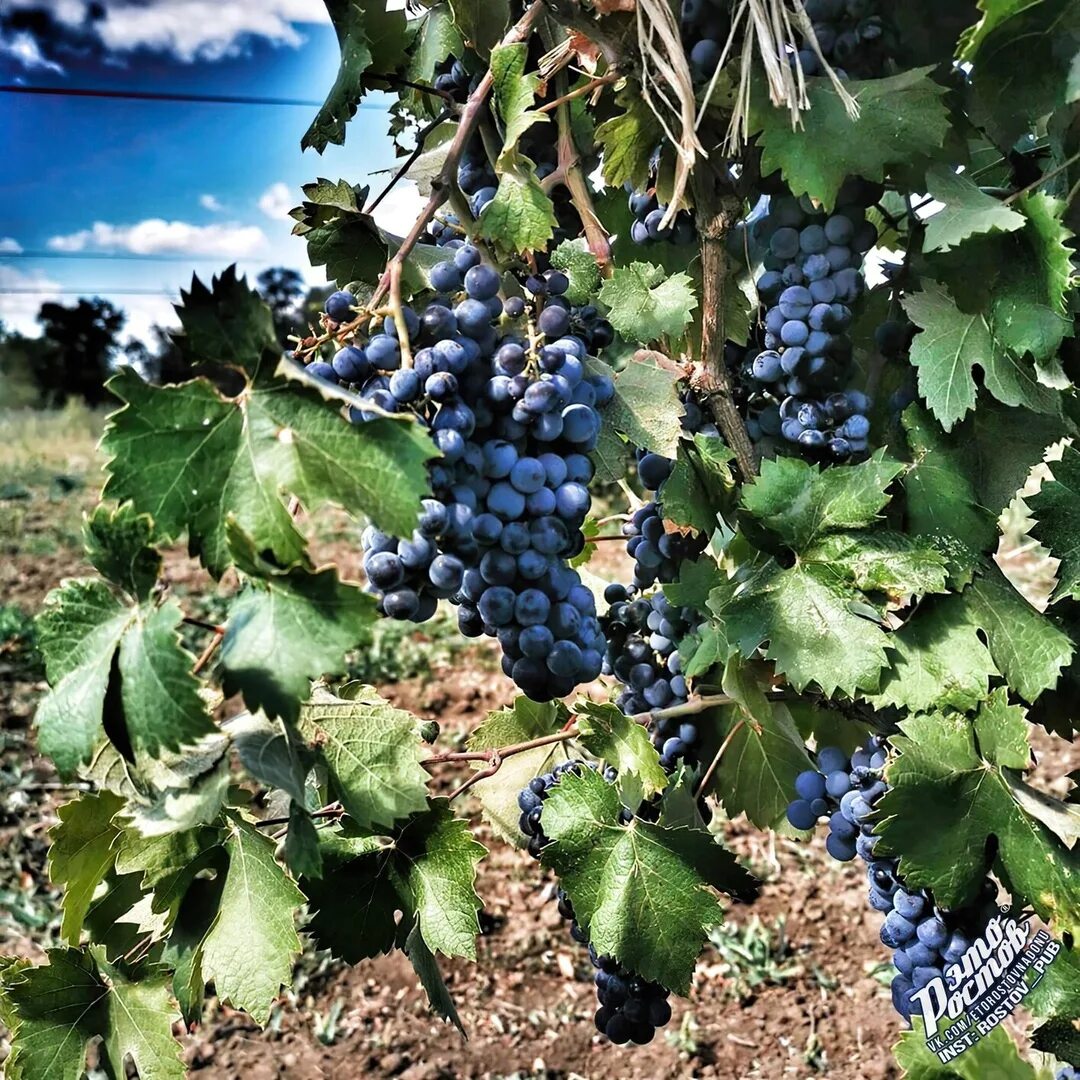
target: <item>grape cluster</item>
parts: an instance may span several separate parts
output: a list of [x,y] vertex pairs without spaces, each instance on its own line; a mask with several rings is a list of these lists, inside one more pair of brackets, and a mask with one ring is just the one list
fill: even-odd
[[1055,1080],[1080,1080],[1080,1069],[1068,1065],[1061,1068],[1055,1076]]
[[868,864],[869,904],[886,917],[880,934],[882,943],[893,950],[893,962],[898,972],[892,982],[892,1001],[898,1013],[909,1020],[914,1006],[911,995],[942,973],[946,967],[960,960],[993,913],[997,890],[992,880],[985,880],[980,900],[968,908],[948,912],[938,908],[929,890],[908,888],[898,871],[899,859],[875,856],[874,806],[889,788],[881,773],[887,758],[885,737],[874,736],[850,757],[838,747],[825,747],[817,752],[817,769],[801,772],[795,782],[797,799],[788,806],[787,820],[797,829],[812,829],[822,817],[828,816],[830,834],[825,842],[830,855],[841,861],[850,861],[857,854]]
[[[824,57],[840,78],[869,79],[885,74],[888,60],[895,50],[893,28],[881,17],[879,0],[805,0],[806,15],[810,18],[818,45]],[[821,74],[821,64],[815,52],[804,43],[798,51],[803,73],[809,77]]]
[[471,75],[461,60],[453,57],[448,57],[438,68],[433,84],[436,90],[451,95],[452,99],[459,104],[464,104],[471,93],[479,85],[480,77]]
[[[595,1015],[595,1024],[598,1031],[615,1044],[633,1043],[642,1045],[652,1041],[656,1029],[667,1024],[671,1018],[668,990],[657,983],[645,979],[621,965],[614,957],[598,954],[577,921],[570,896],[560,888],[557,893],[559,914],[571,923],[570,934],[574,940],[587,946],[591,962],[596,972],[594,979],[600,1006]],[[599,769],[594,762],[568,761],[558,765],[550,772],[534,778],[517,798],[521,814],[519,825],[523,834],[528,837],[528,851],[538,860],[543,849],[550,841],[543,831],[542,816],[544,801],[565,773],[570,772],[580,775],[582,768]],[[619,817],[622,824],[629,824],[635,815],[624,806]],[[616,769],[608,766],[602,775],[610,783],[616,779]]]
[[682,246],[696,243],[696,231],[692,214],[686,210],[680,210],[668,226],[660,227],[669,207],[660,203],[654,188],[641,192],[630,191],[629,207],[635,218],[630,228],[630,236],[633,242],[640,245],[646,245],[656,242],[665,241]]
[[867,453],[870,402],[863,392],[845,387],[851,375],[852,343],[847,333],[853,318],[852,307],[863,293],[862,256],[876,242],[876,229],[866,218],[866,208],[880,197],[880,188],[856,178],[842,185],[836,210],[830,215],[787,193],[772,197],[768,212],[756,227],[768,250],[757,286],[764,308],[763,349],[746,355],[741,375],[751,389],[747,404],[749,433],[753,439],[782,439],[809,457],[838,461],[856,460]]
[[503,650],[502,668],[526,694],[540,701],[563,696],[601,672],[605,645],[592,595],[566,561],[585,546],[581,528],[591,502],[587,486],[594,470],[587,453],[595,447],[601,422],[596,407],[614,394],[610,376],[584,374],[585,342],[570,329],[565,275],[553,271],[542,280],[548,300],[535,321],[541,336],[533,341],[521,326],[526,305],[499,298],[500,276],[465,243],[430,271],[438,296],[418,315],[408,307],[402,314],[414,352],[412,368],[402,368],[397,324],[391,317],[363,343],[344,346],[329,364],[314,362],[308,370],[319,377],[354,387],[363,400],[349,411],[354,422],[366,422],[382,412],[411,412],[427,426],[441,455],[429,468],[434,499],[424,501],[416,530],[410,538],[394,538],[369,528],[363,535],[365,569],[385,615],[422,621],[432,615],[439,598],[458,604],[458,624],[464,634],[497,636]]
[[680,30],[694,81],[707,81],[712,77],[719,62],[731,30],[731,5],[729,0],[682,0],[680,12]]
[[[697,626],[702,619],[692,608],[677,608],[661,593],[634,598],[634,590],[613,582],[604,592],[610,607],[600,621],[606,641],[603,672],[614,677],[625,687],[615,702],[627,716],[684,705],[690,697],[676,644]],[[662,718],[654,724],[651,736],[654,745],[660,753],[660,763],[667,772],[673,771],[681,759],[692,765],[700,739],[695,723],[674,718]]]

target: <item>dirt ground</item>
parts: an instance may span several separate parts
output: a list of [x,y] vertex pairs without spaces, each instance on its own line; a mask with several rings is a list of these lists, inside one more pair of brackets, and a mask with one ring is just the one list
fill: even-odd
[[[821,836],[808,846],[780,840],[737,821],[724,828],[728,843],[765,883],[754,905],[729,905],[727,931],[703,954],[690,998],[673,1000],[673,1021],[648,1047],[615,1048],[598,1037],[591,1023],[596,1004],[585,951],[571,941],[555,908],[551,878],[528,856],[494,839],[476,813],[476,836],[491,849],[479,872],[478,890],[484,901],[478,963],[442,962],[469,1039],[431,1015],[409,963],[400,952],[349,968],[309,951],[298,962],[294,989],[283,996],[264,1032],[241,1014],[212,1002],[202,1027],[180,1035],[184,1059],[197,1075],[224,1080],[393,1077],[415,1080],[524,1077],[647,1080],[680,1077],[881,1079],[900,1076],[889,1051],[901,1028],[889,1002],[887,953],[878,940],[879,916],[866,905],[863,870],[828,859]],[[41,948],[56,941],[56,895],[45,879],[46,833],[70,790],[56,790],[49,765],[34,756],[29,726],[42,675],[17,635],[0,641],[0,950],[41,958]],[[95,478],[83,456],[51,468],[82,470],[86,484],[58,492],[47,466],[25,496],[0,502],[0,604],[31,615],[59,579],[87,571],[74,540],[80,508],[92,504]],[[383,690],[394,702],[441,723],[447,745],[511,698],[511,688],[486,645],[446,654],[421,642],[431,663]],[[1035,732],[1041,784],[1080,767],[1080,747]],[[352,531],[332,522],[321,537],[324,551],[355,573],[358,545]],[[181,594],[195,585],[197,570],[181,551],[168,557],[169,575]]]

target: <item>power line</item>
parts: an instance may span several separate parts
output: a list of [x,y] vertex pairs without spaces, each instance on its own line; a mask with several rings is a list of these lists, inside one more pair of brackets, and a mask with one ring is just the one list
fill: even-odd
[[[324,103],[320,101],[286,98],[267,98],[239,95],[223,95],[127,90],[114,90],[102,88],[32,87],[13,84],[1,84],[0,92],[29,95],[169,102],[241,105],[298,106],[309,108],[320,108]],[[362,110],[388,111],[384,105],[374,102],[361,102],[357,107]]]
[[150,295],[171,299],[176,295],[175,291],[164,288],[131,288],[123,289],[107,287],[79,288],[71,287],[41,288],[16,286],[18,287],[0,287],[0,295],[41,295],[45,296],[62,294],[69,295],[96,296],[129,295]]
[[5,252],[0,249],[0,262],[10,259],[41,259],[121,261],[145,261],[185,263],[189,264],[201,261],[219,261],[226,260],[231,263],[265,263],[267,258],[239,258],[217,254],[192,254],[188,255],[146,254],[123,252],[66,252],[51,250],[25,250],[17,252]]

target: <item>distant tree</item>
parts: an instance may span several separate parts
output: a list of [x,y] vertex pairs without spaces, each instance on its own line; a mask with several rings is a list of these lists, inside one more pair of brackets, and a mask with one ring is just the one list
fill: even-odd
[[45,362],[45,357],[53,351],[53,347],[42,338],[29,338],[18,332],[10,329],[0,322],[0,406],[11,408],[33,407],[43,403],[35,376],[36,364]]
[[119,335],[126,321],[126,314],[106,300],[80,298],[75,306],[70,307],[54,302],[43,303],[38,316],[44,338],[54,347],[33,357],[33,375],[44,401],[51,405],[62,405],[69,397],[84,398],[89,405],[99,405],[111,397],[103,386],[114,369],[120,348]]
[[302,275],[296,270],[274,266],[262,272],[257,279],[257,289],[271,309],[277,336],[283,347],[288,347],[288,336],[300,334],[304,326],[300,310],[300,302],[304,295],[304,281]]

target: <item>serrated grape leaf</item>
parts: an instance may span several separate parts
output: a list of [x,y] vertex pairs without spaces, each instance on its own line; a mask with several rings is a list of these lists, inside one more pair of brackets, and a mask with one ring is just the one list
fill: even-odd
[[533,163],[515,150],[501,157],[499,183],[495,195],[481,212],[478,225],[479,235],[495,243],[500,250],[510,254],[545,249],[558,223],[551,198],[537,180]]
[[493,81],[492,99],[495,110],[502,123],[502,146],[496,166],[497,172],[504,162],[511,160],[521,138],[535,123],[549,123],[549,115],[532,109],[540,79],[537,73],[526,74],[528,47],[524,42],[497,46],[492,52],[490,66]]
[[420,18],[415,40],[406,74],[409,81],[430,85],[434,80],[437,69],[447,57],[461,55],[464,43],[460,32],[454,24],[452,11],[448,6],[439,4],[424,12]]
[[882,450],[869,459],[841,470],[823,469],[796,458],[782,457],[762,462],[761,472],[752,485],[744,486],[742,500],[744,508],[791,548],[800,552],[827,533],[842,529],[867,527],[872,524],[889,500],[888,485],[904,470],[902,463],[886,458]]
[[113,510],[104,504],[99,504],[85,521],[83,533],[87,558],[100,574],[138,600],[146,600],[157,581],[161,565],[161,556],[152,546],[153,524],[149,516],[137,514],[130,504],[124,504]]
[[35,719],[39,749],[50,757],[65,776],[90,759],[103,737],[107,711],[114,732],[122,731],[126,751],[153,755],[189,743],[214,730],[198,692],[198,682],[191,673],[194,658],[182,646],[177,630],[183,616],[179,606],[170,601],[158,607],[153,600],[128,607],[100,580],[68,581],[49,595],[37,620],[38,644],[44,658],[51,691],[40,703]]
[[1036,1028],[1032,1033],[1031,1045],[1033,1049],[1050,1054],[1062,1061],[1074,1062],[1080,1059],[1080,1032],[1070,1020],[1054,1018]]
[[437,959],[426,944],[418,922],[409,932],[403,947],[428,997],[430,1006],[435,1013],[455,1026],[463,1037],[467,1036],[454,1002],[439,969]]
[[1021,1058],[1017,1047],[1003,1026],[994,1027],[946,1064],[942,1063],[935,1053],[927,1046],[925,1029],[920,1015],[912,1017],[912,1029],[902,1033],[893,1050],[897,1062],[903,1070],[903,1080],[1017,1080],[1044,1080],[1032,1066]]
[[[1046,971],[1043,978],[1031,991],[1025,1001],[1026,1006],[1036,1017],[1061,1017],[1071,1021],[1080,1017],[1080,947],[1074,942],[1071,948],[1064,944],[1053,963]],[[1075,1025],[1069,1024],[1074,1037],[1078,1035]]]
[[989,232],[1010,232],[1025,227],[1026,217],[994,197],[983,192],[976,183],[965,174],[959,174],[943,164],[937,164],[927,171],[926,180],[928,194],[945,205],[926,222],[924,251],[941,250],[957,246],[972,235]]
[[222,890],[226,879],[227,861],[223,849],[218,848],[221,858],[217,875],[212,878],[196,878],[187,889],[178,907],[170,933],[164,947],[162,960],[174,968],[172,988],[186,1023],[190,1024],[201,1019],[206,982],[203,977],[201,944],[218,913]]
[[345,652],[364,641],[375,616],[375,601],[358,586],[341,580],[332,566],[315,572],[300,564],[282,568],[261,559],[250,538],[229,522],[230,548],[238,568],[248,576],[244,587],[231,603],[219,655],[223,671],[222,685],[226,695],[242,693],[247,707],[294,723],[299,715],[300,703],[308,697],[310,680],[324,673],[342,671]]
[[786,570],[771,558],[760,562],[744,580],[725,582],[711,593],[709,607],[717,617],[728,640],[739,647],[748,659],[764,644],[764,656],[776,661],[778,673],[786,674],[791,685],[800,692],[813,681],[830,697],[839,689],[852,696],[857,689],[875,690],[882,670],[887,664],[887,636],[877,623],[855,612],[867,607],[864,597],[826,565],[801,562]]
[[633,446],[651,450],[669,458],[675,459],[682,430],[680,419],[682,407],[677,388],[678,378],[676,373],[654,362],[648,352],[634,355],[620,372],[614,374],[606,364],[598,360],[588,360],[585,367],[590,374],[606,374],[615,380],[615,396],[603,409],[604,425],[622,433]]
[[124,1059],[129,1056],[140,1076],[152,1080],[182,1080],[185,1074],[170,1026],[179,1017],[169,998],[165,970],[151,964],[134,970],[107,962],[101,948],[84,949],[58,948],[47,950],[47,965],[4,969],[1,984],[7,1002],[6,1015],[14,1019],[11,1052],[5,1064],[5,1074],[13,1080],[78,1080],[84,1073],[88,1041],[101,1037],[103,1062],[109,1075],[124,1076]]
[[137,876],[141,888],[153,892],[152,911],[159,912],[171,908],[182,900],[192,880],[200,871],[213,864],[223,850],[220,846],[223,836],[220,828],[204,826],[160,835],[144,836],[136,828],[130,827],[123,830],[114,843],[115,865],[118,873]]
[[288,830],[285,841],[284,856],[286,864],[296,877],[305,876],[310,879],[319,879],[322,875],[322,857],[317,829],[311,816],[302,803],[291,801],[289,811]]
[[[974,722],[959,715],[930,714],[901,722],[902,735],[893,737],[892,744],[899,753],[885,774],[890,788],[879,803],[882,849],[900,856],[900,872],[911,886],[932,888],[937,901],[948,909],[961,906],[975,899],[996,850],[1011,883],[1043,919],[1054,920],[1057,931],[1075,934],[1080,926],[1080,853],[1068,850],[1048,829],[1019,806],[1002,769],[1028,767],[1027,756],[1016,754],[1015,744],[1027,744],[1023,710],[1007,705],[1004,691],[997,691]],[[926,829],[928,819],[948,822],[948,828]]]
[[910,530],[918,535],[954,537],[977,552],[986,550],[997,542],[996,516],[988,511],[978,496],[966,458],[965,448],[958,445],[941,431],[929,414],[918,405],[911,405],[901,416],[913,460],[903,479]]
[[[836,196],[847,176],[857,175],[873,181],[883,181],[890,165],[938,155],[951,129],[945,98],[948,89],[929,78],[932,68],[926,67],[871,81],[845,81],[844,88],[859,102],[859,116],[853,120],[828,78],[808,79],[810,109],[801,114],[801,125],[793,130],[788,109],[773,106],[760,85],[756,94],[751,114],[750,135],[758,133],[762,148],[762,176],[781,168],[786,183],[795,195],[806,194],[830,208],[835,205]],[[807,146],[814,146],[814,153],[807,153]]]
[[629,184],[636,190],[645,186],[649,180],[651,159],[655,148],[663,134],[657,117],[647,103],[638,85],[632,81],[616,94],[616,104],[623,110],[598,126],[595,135],[601,153],[604,180],[608,188],[618,191],[624,184]]
[[259,550],[272,550],[282,564],[303,558],[303,541],[286,506],[286,492],[297,497],[310,512],[330,503],[367,514],[381,529],[400,535],[410,535],[416,520],[418,500],[429,490],[424,462],[435,455],[434,445],[418,426],[380,419],[356,426],[311,391],[275,377],[249,385],[234,398],[223,397],[207,380],[197,379],[179,386],[152,387],[127,367],[110,380],[110,388],[126,405],[110,417],[102,445],[109,457],[106,496],[131,500],[137,510],[151,514],[162,541],[176,540],[186,530],[190,548],[217,577],[230,563],[225,523],[231,515],[253,537]]
[[673,470],[663,484],[661,497],[664,518],[677,524],[711,534],[718,526],[718,515],[723,515],[733,507],[735,485],[730,463],[735,456],[720,438],[696,434],[691,442],[685,439],[680,440]]
[[669,778],[660,765],[658,752],[651,742],[647,728],[626,715],[612,703],[595,703],[581,698],[575,707],[579,735],[578,740],[591,754],[618,769],[622,781],[627,774],[636,779],[640,794],[638,800],[651,797],[664,789]]
[[355,114],[360,100],[367,88],[362,77],[371,68],[380,73],[392,73],[404,59],[410,35],[405,12],[399,9],[388,10],[383,0],[325,0],[337,36],[341,54],[339,70],[325,102],[301,140],[301,149],[315,148],[320,155],[330,143],[344,144],[347,124]]
[[803,554],[805,560],[829,565],[865,592],[883,592],[895,603],[909,596],[944,592],[948,573],[946,558],[929,542],[919,537],[885,530],[859,530],[826,535]]
[[646,345],[667,336],[678,337],[683,333],[698,303],[692,278],[684,272],[669,274],[660,266],[643,262],[636,262],[618,269],[602,284],[599,300],[608,307],[608,319],[619,333],[629,340]]
[[565,272],[571,284],[564,295],[571,304],[587,304],[600,287],[601,279],[599,267],[595,256],[589,248],[587,239],[582,237],[563,241],[553,249],[550,256],[551,266]]
[[462,36],[482,58],[486,58],[503,36],[509,20],[510,9],[508,0],[449,0],[450,9]]
[[1042,822],[1071,851],[1080,839],[1080,805],[1073,803],[1065,803],[1027,785],[1015,774],[1006,771],[1005,777],[1019,806],[1030,816]]
[[891,666],[883,675],[879,693],[865,696],[877,707],[896,706],[914,713],[950,708],[964,711],[973,709],[988,696],[990,678],[999,674],[989,651],[979,635],[979,625],[972,620],[969,602],[963,596],[954,594],[923,604],[900,630],[889,637],[888,646],[891,653]]
[[1071,444],[1064,447],[1061,459],[1050,463],[1051,478],[1043,480],[1040,489],[1035,495],[1025,496],[1025,501],[1036,522],[1029,530],[1030,534],[1049,549],[1051,555],[1060,560],[1053,600],[1058,601],[1065,597],[1080,599],[1080,452]]
[[[564,744],[556,743],[539,747],[504,759],[501,767],[494,775],[478,782],[472,789],[480,800],[486,818],[500,838],[521,847],[526,841],[517,824],[521,813],[516,798],[529,781],[567,758]],[[542,703],[534,702],[522,695],[516,698],[511,708],[490,712],[484,721],[470,735],[467,745],[470,751],[477,752],[528,742],[558,733],[570,714],[560,702]]]
[[318,751],[324,763],[336,794],[351,817],[364,829],[392,825],[396,821],[426,808],[428,775],[421,763],[425,751],[417,733],[418,719],[411,713],[394,707],[373,692],[367,692],[357,700],[341,700],[327,690],[317,689],[311,701],[300,707],[299,731]]
[[690,607],[703,614],[709,614],[709,599],[713,589],[725,583],[726,578],[715,560],[707,554],[695,560],[684,560],[679,569],[678,581],[662,585],[664,594],[671,603],[681,607]]
[[1042,692],[1055,686],[1064,667],[1070,662],[1075,650],[1073,640],[1054,622],[1029,604],[994,564],[990,562],[962,594],[970,604],[970,617],[985,633],[991,656],[1010,686],[1028,702],[1034,702]]
[[1037,412],[1052,413],[1060,411],[1060,397],[1057,392],[1039,383],[1034,367],[1030,363],[1016,359],[994,334],[983,313],[969,314],[961,310],[945,290],[929,283],[924,292],[907,296],[902,305],[912,321],[920,329],[913,341],[910,353],[912,365],[917,366],[920,394],[947,432],[975,406],[977,393],[973,370],[977,364],[982,370],[987,391],[1004,404],[1023,407]]
[[281,721],[273,722],[263,714],[242,713],[226,721],[223,727],[231,736],[242,766],[253,778],[270,787],[282,789],[296,802],[303,804],[306,798],[305,780],[310,766],[307,752],[291,737],[289,728]]
[[272,1002],[283,985],[291,985],[293,964],[302,947],[294,925],[296,910],[305,899],[274,859],[274,843],[233,812],[225,819],[226,838],[224,844],[229,860],[218,915],[201,944],[201,969],[206,979],[213,982],[220,999],[246,1011],[260,1024],[266,1024]]
[[[685,995],[708,929],[722,920],[722,909],[715,896],[707,890],[704,872],[707,862],[691,845],[702,843],[691,829],[667,829],[635,819],[629,826],[619,825],[620,799],[617,789],[591,770],[583,770],[581,776],[566,772],[545,801],[543,813],[544,832],[555,842],[544,849],[542,861],[554,869],[573,903],[577,918],[598,953],[613,955],[628,968],[677,992]],[[707,868],[713,884],[717,881],[716,864]],[[723,850],[709,843],[713,855]]]
[[123,800],[110,792],[87,793],[57,809],[59,823],[49,830],[51,845],[49,850],[48,869],[50,880],[65,887],[62,903],[63,917],[60,935],[72,945],[78,945],[83,923],[94,893],[114,863],[113,844],[121,832],[112,820],[123,804]]
[[309,261],[314,266],[325,266],[327,278],[343,286],[353,282],[374,282],[382,271],[390,254],[388,239],[378,227],[373,218],[364,211],[369,189],[340,180],[335,183],[324,177],[303,186],[304,201],[289,214],[296,221],[292,233],[305,239]]
[[802,771],[813,768],[802,739],[784,703],[770,701],[763,692],[753,666],[737,657],[728,661],[722,680],[723,691],[733,699],[734,704],[713,710],[697,723],[705,745],[701,756],[707,761],[726,743],[707,792],[717,796],[731,818],[743,812],[758,827],[790,835],[795,834],[786,821],[786,812],[797,775]]
[[710,622],[706,622],[700,625],[696,630],[682,638],[679,644],[679,654],[683,664],[685,678],[695,678],[705,674],[715,665],[727,659],[731,651],[722,627]]

